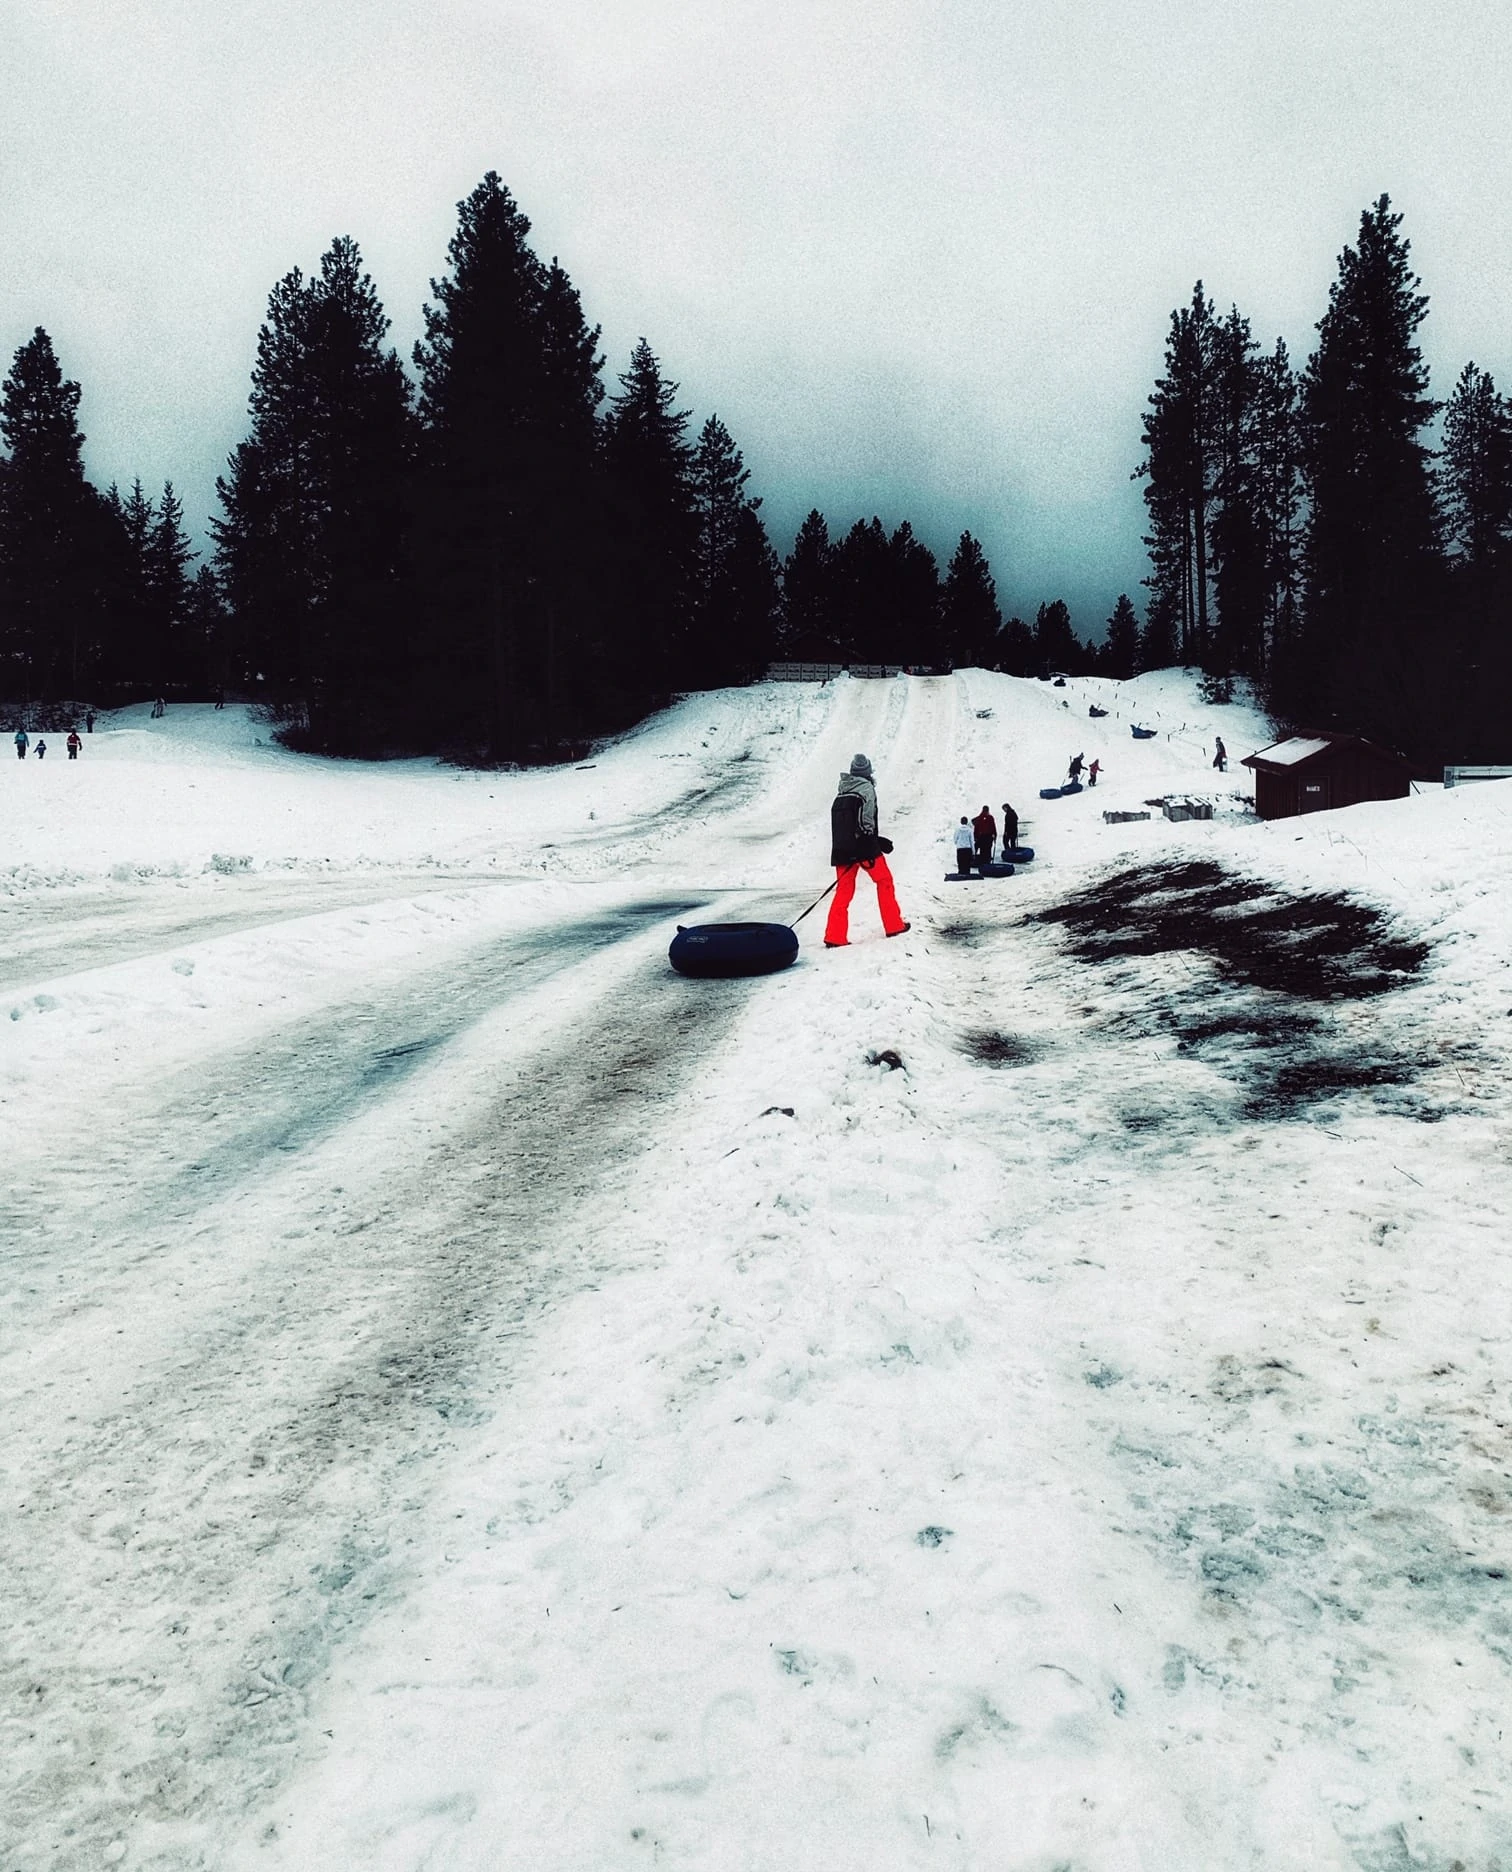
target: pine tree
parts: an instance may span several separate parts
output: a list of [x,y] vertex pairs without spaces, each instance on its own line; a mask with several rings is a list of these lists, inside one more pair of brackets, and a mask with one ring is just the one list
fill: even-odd
[[1146,621],[1139,638],[1138,672],[1176,667],[1180,661],[1179,637],[1179,614],[1174,597],[1169,592],[1153,592],[1146,610]]
[[183,527],[183,508],[171,482],[165,482],[145,544],[143,559],[151,634],[147,680],[161,692],[171,685],[195,680],[189,673],[190,656],[185,636],[190,583],[188,568],[198,555],[191,549]]
[[1307,545],[1307,597],[1298,687],[1286,699],[1293,713],[1339,722],[1409,750],[1426,750],[1440,730],[1433,688],[1432,622],[1442,566],[1429,450],[1420,435],[1440,407],[1428,396],[1428,374],[1415,338],[1429,305],[1410,266],[1410,247],[1384,194],[1361,218],[1358,244],[1345,249],[1302,386],[1303,455],[1310,505]]
[[963,532],[948,567],[942,595],[942,639],[947,657],[953,664],[989,666],[997,657],[1001,619],[994,582],[988,560],[979,542],[968,532]]
[[1267,588],[1267,552],[1261,521],[1258,481],[1261,471],[1257,448],[1258,352],[1248,321],[1233,307],[1225,319],[1214,324],[1210,333],[1208,413],[1212,467],[1212,495],[1209,524],[1214,600],[1213,627],[1203,647],[1203,667],[1212,675],[1227,679],[1236,674],[1259,678],[1264,665]]
[[49,335],[40,326],[18,350],[0,393],[0,437],[9,451],[0,518],[0,652],[9,666],[7,687],[25,696],[77,695],[99,666],[113,540],[110,510],[85,479],[77,418],[81,386],[64,378]]
[[751,681],[763,673],[776,652],[781,603],[781,569],[758,510],[759,502],[747,502],[738,514],[730,567],[731,603],[729,621],[730,644],[729,669],[735,681]]
[[1472,363],[1466,365],[1446,406],[1440,476],[1446,542],[1449,548],[1452,597],[1447,749],[1466,759],[1498,760],[1506,752],[1505,700],[1512,677],[1512,410],[1489,375]]
[[734,561],[741,516],[749,503],[745,491],[750,475],[728,430],[715,414],[706,420],[692,457],[689,483],[695,524],[693,613],[690,667],[700,685],[711,687],[732,679],[743,658],[732,659],[731,622],[735,594]]
[[[314,745],[354,749],[381,737],[380,717],[406,690],[407,672],[398,667],[412,423],[408,382],[396,355],[382,344],[389,324],[353,240],[339,236],[308,281],[296,267],[273,288],[259,341],[249,406],[252,434],[233,453],[218,489],[224,515],[214,523],[218,580],[232,611],[236,673],[266,684],[305,708]],[[185,560],[179,561],[174,603],[182,610]],[[162,577],[173,586],[164,539]]]
[[1264,597],[1260,670],[1265,693],[1273,699],[1294,656],[1298,626],[1300,578],[1300,464],[1297,407],[1298,388],[1285,342],[1278,338],[1272,353],[1256,362],[1252,427],[1255,466],[1252,494],[1263,559]]
[[699,675],[692,631],[699,529],[692,481],[692,451],[686,439],[688,412],[676,409],[677,384],[663,379],[658,361],[644,337],[635,346],[604,426],[604,455],[616,513],[626,644],[647,699],[664,697],[695,682]]
[[896,658],[893,611],[895,595],[893,589],[894,563],[887,534],[878,516],[868,521],[858,519],[835,547],[831,563],[831,616],[836,637],[846,661],[883,662]]
[[1075,635],[1068,608],[1064,601],[1058,599],[1039,605],[1034,628],[1035,654],[1038,667],[1036,674],[1078,673],[1084,660],[1083,647]]
[[887,544],[892,573],[883,592],[884,661],[930,666],[948,656],[940,641],[941,590],[938,566],[933,554],[917,537],[906,519],[895,529]]
[[1490,375],[1471,362],[1464,367],[1445,409],[1441,478],[1446,541],[1456,561],[1466,569],[1480,574],[1490,569],[1512,544],[1512,413]]
[[1025,677],[1037,674],[1038,656],[1033,628],[1021,618],[1015,615],[1006,621],[997,644],[994,664],[1011,676]]
[[1145,497],[1151,530],[1146,539],[1151,561],[1151,609],[1178,622],[1182,661],[1199,662],[1207,653],[1210,609],[1209,512],[1215,470],[1212,449],[1213,307],[1198,280],[1189,306],[1172,312],[1165,356],[1165,371],[1150,399],[1142,431],[1146,454],[1135,475],[1146,479]]
[[781,643],[783,653],[801,660],[828,661],[837,647],[833,597],[833,550],[824,516],[816,509],[810,511],[800,527],[782,571],[782,606]]
[[1119,680],[1131,678],[1139,668],[1140,648],[1140,630],[1134,607],[1127,594],[1120,594],[1108,622],[1101,663],[1108,675]]

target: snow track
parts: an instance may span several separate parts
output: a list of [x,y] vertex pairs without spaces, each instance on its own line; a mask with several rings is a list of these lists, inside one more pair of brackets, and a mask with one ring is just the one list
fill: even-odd
[[[8,1365],[6,1417],[46,1427],[7,1464],[15,1511],[0,1530],[10,1646],[5,1688],[46,1771],[9,1791],[0,1864],[96,1864],[125,1816],[175,1864],[214,1864],[216,1827],[276,1780],[296,1739],[303,1690],[328,1664],[332,1644],[396,1591],[451,1423],[477,1422],[508,1383],[508,1346],[554,1294],[593,1275],[570,1237],[575,1194],[647,1143],[660,1102],[708,1050],[740,1005],[740,985],[694,995],[663,968],[668,904],[644,905],[476,953],[472,968],[416,978],[378,1010],[359,1001],[197,1071],[192,1092],[163,1087],[173,1155],[145,1156],[140,1126],[115,1127],[97,1140],[89,1201],[68,1203],[66,1226],[48,1226],[56,1182],[7,1219],[25,1248],[7,1320],[25,1354]],[[110,1773],[101,1778],[97,1750],[109,1738]]]

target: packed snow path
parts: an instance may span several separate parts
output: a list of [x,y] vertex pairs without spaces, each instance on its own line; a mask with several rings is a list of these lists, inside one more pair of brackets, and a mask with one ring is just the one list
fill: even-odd
[[[112,862],[97,818],[51,875],[34,852],[11,911],[42,958],[56,939],[135,958],[82,974],[11,977],[5,1122],[6,1648],[0,1867],[728,1867],[1490,1867],[1512,1862],[1501,1713],[1509,1690],[1505,1041],[1505,807],[1491,788],[1268,831],[1238,822],[1103,828],[1097,808],[1200,784],[1215,719],[1237,758],[1261,731],[1150,679],[1123,706],[1166,717],[1159,743],[1107,746],[1108,793],[1035,807],[1036,871],[1006,884],[944,884],[953,819],[1007,793],[1022,809],[1090,741],[1085,695],[971,675],[696,699],[578,775],[444,778],[314,768],[319,787],[451,789],[449,844],[395,808],[382,850],[321,851],[304,806],[276,846],[246,804],[247,875],[210,870],[164,802],[163,845]],[[1160,901],[1231,922],[1328,885],[1381,904],[1432,959],[1373,998],[1321,1006],[1239,978],[1206,938],[1102,961],[1055,912],[1128,861],[1207,866]],[[662,962],[676,917],[794,913],[820,888],[833,777],[858,747],[874,755],[910,936],[884,944],[863,885],[849,951],[826,957],[810,922],[800,967],[762,984],[682,984]],[[1272,896],[1230,902],[1211,873],[1269,879]],[[307,763],[261,760],[297,805]],[[491,835],[467,816],[493,790]]]

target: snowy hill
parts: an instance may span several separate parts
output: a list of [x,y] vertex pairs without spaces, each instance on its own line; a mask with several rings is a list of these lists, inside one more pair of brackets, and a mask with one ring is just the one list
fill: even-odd
[[[1271,738],[1252,712],[1205,707],[1184,674],[1052,687],[972,670],[951,678],[777,686],[693,697],[570,771],[501,775],[294,757],[236,710],[105,718],[77,763],[0,762],[6,1470],[0,1561],[9,1588],[0,1864],[180,1868],[946,1868],[1489,1867],[1512,1859],[1500,1738],[1509,1684],[1508,910],[1512,791],[1493,785],[1259,826],[1239,759]],[[815,913],[794,970],[760,982],[685,983],[664,965],[676,921],[796,915],[828,882],[828,799],[855,751],[871,754],[909,935],[884,943],[863,883],[847,950],[825,954]],[[946,882],[958,816],[1012,800],[1040,856],[1013,880]],[[1214,802],[1211,821],[1103,823],[1173,793]],[[1077,751],[1104,764],[1096,792],[1042,802]]]

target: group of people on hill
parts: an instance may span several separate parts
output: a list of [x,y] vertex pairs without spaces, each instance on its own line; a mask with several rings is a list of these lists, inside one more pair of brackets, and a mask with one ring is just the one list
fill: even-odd
[[[961,875],[968,875],[973,867],[992,863],[997,846],[998,824],[988,805],[984,804],[977,816],[969,820],[964,814],[954,832],[954,840],[958,870]],[[1018,815],[1010,803],[1004,802],[1002,808],[1003,815],[1001,857],[1010,862],[1010,854],[1018,845]]]
[[[34,746],[24,725],[17,725],[14,736],[14,745],[18,760],[26,760],[30,751],[39,761],[45,759],[47,744],[44,737],[39,735]],[[70,728],[65,744],[69,761],[77,760],[83,745],[76,724]],[[94,715],[92,710],[87,718],[89,731],[93,730]]]

